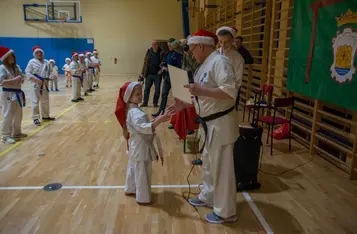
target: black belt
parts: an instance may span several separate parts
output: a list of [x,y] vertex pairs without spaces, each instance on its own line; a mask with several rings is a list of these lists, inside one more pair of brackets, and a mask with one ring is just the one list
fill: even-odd
[[73,75],[72,77],[80,79],[81,85],[82,88],[83,86],[83,74],[82,72],[81,76]]
[[200,150],[200,154],[202,154],[204,149],[207,138],[207,134],[208,130],[206,122],[208,122],[217,119],[226,115],[233,111],[235,108],[235,106],[232,107],[226,110],[221,112],[215,113],[211,115],[204,117],[197,116],[195,120],[196,122],[197,123],[201,125],[205,133],[205,139],[203,145]]

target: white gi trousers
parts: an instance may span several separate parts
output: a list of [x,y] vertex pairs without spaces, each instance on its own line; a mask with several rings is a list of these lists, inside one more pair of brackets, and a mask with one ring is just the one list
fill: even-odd
[[93,84],[94,85],[99,85],[100,73],[98,70],[99,69],[95,69],[94,77]]
[[93,89],[93,73],[91,69],[89,69],[88,73],[87,71],[88,83],[89,89]]
[[202,177],[203,189],[199,195],[199,199],[206,204],[213,205],[214,211],[217,215],[223,218],[228,218],[236,215],[236,185],[234,163],[233,153],[234,147],[234,143],[223,145],[213,139],[211,143],[205,145],[202,155]]
[[[2,133],[3,137],[17,136],[21,134],[21,124],[23,116],[23,111],[16,98],[16,93],[14,92],[7,92],[3,91],[1,92],[2,114],[3,117],[1,129],[2,127]],[[22,104],[23,103],[22,96],[23,95],[20,95],[21,99]]]
[[125,193],[131,193],[136,194],[136,201],[140,203],[151,203],[151,190],[152,168],[152,160],[144,161],[140,161],[128,160],[127,172],[126,177],[126,182]]
[[53,89],[53,85],[56,91],[57,89],[58,91],[58,77],[56,76],[54,76],[53,79],[50,79],[50,87],[52,91]]
[[80,79],[76,77],[72,77],[72,98],[73,100],[77,99],[81,97],[81,81]]
[[33,119],[40,119],[40,108],[41,110],[41,114],[42,118],[48,118],[50,113],[49,100],[49,92],[48,92],[45,84],[43,84],[42,94],[42,96],[40,92],[41,86],[40,86],[36,84],[32,84],[33,86],[31,89],[31,99]]
[[84,73],[83,76],[83,88],[84,92],[87,92],[89,89],[89,84],[88,73]]

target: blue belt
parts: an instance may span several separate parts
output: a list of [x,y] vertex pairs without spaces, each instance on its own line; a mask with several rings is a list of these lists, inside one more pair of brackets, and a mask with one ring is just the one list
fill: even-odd
[[[43,92],[43,83],[46,79],[36,74],[33,74],[33,76],[34,76],[42,81],[42,83],[40,89],[40,93],[42,96]],[[45,87],[48,92],[49,92],[48,86],[46,84]]]
[[87,68],[92,69],[93,75],[95,72],[95,67],[88,66],[90,67]]
[[[2,91],[7,92],[14,92],[16,93],[16,97],[18,102],[20,106],[21,107],[25,107],[26,105],[26,101],[25,94],[21,89],[17,89],[7,88],[4,87],[3,86]],[[20,96],[20,94],[22,94],[23,102],[23,104],[22,104]]]

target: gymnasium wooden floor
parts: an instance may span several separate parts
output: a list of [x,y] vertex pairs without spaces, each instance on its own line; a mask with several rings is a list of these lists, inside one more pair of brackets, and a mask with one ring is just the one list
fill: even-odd
[[[12,146],[0,144],[0,233],[11,234],[23,233],[54,234],[86,233],[103,234],[118,233],[123,234],[140,233],[181,234],[196,233],[200,234],[237,233],[281,233],[285,234],[300,233],[357,233],[357,182],[348,180],[348,175],[318,156],[311,162],[279,177],[260,173],[259,178],[263,188],[253,192],[237,194],[237,204],[239,219],[236,223],[228,225],[217,225],[207,224],[204,220],[204,215],[210,209],[200,208],[197,213],[181,196],[182,192],[188,191],[186,178],[191,168],[190,162],[195,155],[183,155],[183,143],[179,141],[173,131],[167,129],[167,123],[157,130],[163,142],[166,157],[164,167],[159,163],[153,164],[154,206],[138,206],[133,198],[124,196],[123,187],[127,162],[126,147],[122,137],[120,127],[114,115],[114,111],[119,87],[127,80],[135,80],[134,76],[102,77],[101,88],[83,102],[76,104],[70,103],[71,95],[69,89],[64,88],[64,80],[60,81],[60,93],[52,93],[50,98],[52,115],[57,117],[56,121],[39,128],[32,125],[30,100],[28,95],[27,106],[24,110],[23,132],[30,134],[29,138]],[[310,160],[312,158],[301,145],[294,143],[293,153],[287,153],[287,142],[281,141],[276,143],[274,155],[270,157],[268,145],[264,147],[262,170],[266,172],[276,174]],[[47,192],[41,188],[50,183],[61,183],[64,187],[57,191]],[[191,184],[200,184],[199,168],[195,168],[190,180]],[[151,114],[155,108],[147,107],[146,112]],[[27,83],[25,90],[30,95]]]

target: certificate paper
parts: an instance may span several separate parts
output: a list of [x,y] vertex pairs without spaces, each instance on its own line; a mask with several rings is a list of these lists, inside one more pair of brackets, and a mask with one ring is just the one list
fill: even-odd
[[170,75],[171,86],[173,94],[174,97],[186,103],[191,104],[192,104],[192,100],[191,98],[192,96],[187,88],[183,88],[185,87],[183,86],[188,84],[188,75],[187,71],[180,69],[170,65],[168,65],[168,68]]

